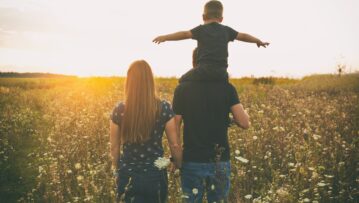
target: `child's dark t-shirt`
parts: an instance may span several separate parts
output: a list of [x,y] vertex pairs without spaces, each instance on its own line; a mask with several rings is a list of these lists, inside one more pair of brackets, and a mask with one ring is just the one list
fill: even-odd
[[229,27],[216,22],[208,23],[209,24],[200,25],[196,27],[191,30],[192,36],[193,39],[197,40],[197,63],[198,67],[204,66],[208,67],[208,66],[216,68],[227,68],[228,66],[227,57],[228,59],[228,42],[233,41],[237,36],[238,32],[235,30]]

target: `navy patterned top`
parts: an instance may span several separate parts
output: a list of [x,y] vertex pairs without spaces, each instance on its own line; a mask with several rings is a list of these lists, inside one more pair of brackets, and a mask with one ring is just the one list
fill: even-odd
[[[163,156],[162,137],[165,129],[165,125],[174,115],[173,111],[170,104],[166,101],[161,101],[161,108],[159,116],[157,119],[149,140],[142,143],[126,143],[122,145],[122,150],[123,152],[120,157],[118,169],[121,171],[130,172],[145,172],[154,169],[158,170],[154,165],[155,160]],[[113,110],[111,115],[111,119],[115,124],[120,125],[124,110],[124,103],[120,101]]]

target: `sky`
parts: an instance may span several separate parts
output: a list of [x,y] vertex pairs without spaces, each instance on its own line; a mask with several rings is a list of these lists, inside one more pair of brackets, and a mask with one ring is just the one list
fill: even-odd
[[[205,0],[151,0],[47,0],[0,0],[0,71],[35,72],[46,72],[86,76],[125,76],[129,65],[135,60],[143,59],[149,62],[155,75],[165,77],[180,76],[191,68],[191,54],[196,45],[196,40],[190,40],[166,42],[159,45],[151,42],[156,36],[184,30],[189,30],[203,23],[202,16]],[[346,72],[359,71],[359,0],[353,0],[237,0],[221,0],[224,6],[223,23],[240,32],[248,33],[272,44],[266,48],[259,48],[254,44],[235,41],[229,44],[228,73],[233,77],[256,76],[269,76],[300,77],[311,74],[335,73],[337,64],[346,64]]]

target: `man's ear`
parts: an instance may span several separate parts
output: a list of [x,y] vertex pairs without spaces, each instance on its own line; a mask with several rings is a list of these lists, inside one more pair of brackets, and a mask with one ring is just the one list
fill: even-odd
[[219,19],[218,17],[219,22],[221,22],[222,24],[223,18],[224,17],[220,17]]
[[204,13],[202,16],[203,21],[207,21],[208,19],[206,15]]

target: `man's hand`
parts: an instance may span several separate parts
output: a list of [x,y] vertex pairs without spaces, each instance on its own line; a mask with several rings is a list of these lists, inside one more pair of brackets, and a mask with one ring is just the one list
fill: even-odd
[[265,48],[271,43],[265,42],[263,42],[259,40],[257,43],[256,42],[258,48],[262,47],[261,46]]
[[163,42],[167,41],[166,37],[162,35],[163,36],[159,36],[154,39],[153,42],[159,44]]

